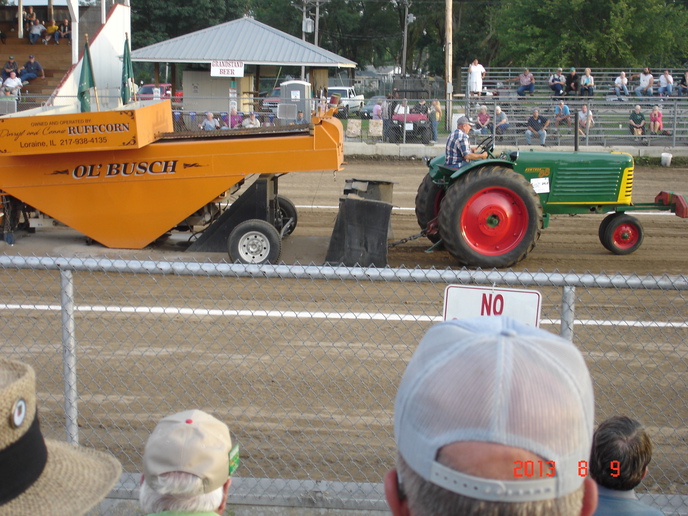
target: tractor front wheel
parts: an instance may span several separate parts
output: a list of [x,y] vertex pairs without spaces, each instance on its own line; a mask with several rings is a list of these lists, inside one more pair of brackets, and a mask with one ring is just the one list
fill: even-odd
[[625,255],[630,254],[639,248],[642,243],[644,236],[644,230],[639,220],[629,215],[624,214],[620,214],[609,222],[605,230],[603,243],[604,247],[613,253],[619,255]]
[[601,243],[605,248],[611,251],[607,246],[607,242],[605,239],[605,233],[607,228],[613,219],[624,214],[620,212],[614,212],[606,216],[600,224],[598,231],[598,236]]
[[246,264],[256,264],[277,263],[281,253],[281,240],[276,228],[264,220],[252,219],[238,224],[230,234],[228,240],[228,246],[229,256],[232,262],[238,262]]
[[508,168],[497,166],[486,166],[463,175],[448,189],[440,207],[439,218],[440,235],[447,249],[461,264],[485,268],[498,268],[511,266],[525,258],[534,247],[539,238],[543,223],[543,212],[539,197],[529,182],[521,175]]
[[[430,175],[426,174],[419,186],[415,200],[415,212],[418,224],[422,231],[427,229],[428,223],[438,217],[442,200],[445,195],[445,191],[434,183]],[[431,242],[436,243],[440,240],[439,233],[426,236]]]

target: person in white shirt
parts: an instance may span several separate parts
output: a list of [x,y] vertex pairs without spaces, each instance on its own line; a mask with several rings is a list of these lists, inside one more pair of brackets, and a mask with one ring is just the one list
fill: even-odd
[[566,79],[562,72],[563,72],[562,68],[558,68],[557,72],[551,75],[548,82],[550,89],[552,89],[556,96],[561,96],[564,90],[566,83]]
[[628,80],[624,71],[621,71],[619,76],[615,80],[615,92],[618,99],[621,99],[621,91],[626,96],[630,95],[629,94],[627,86],[628,84]]
[[3,93],[7,96],[14,95],[18,94],[22,86],[22,81],[17,77],[15,72],[13,70],[7,79],[2,83],[2,89]]
[[645,96],[643,95],[652,96],[653,92],[654,77],[650,72],[648,67],[645,67],[642,73],[636,76],[639,78],[639,86],[635,88],[635,92],[636,96]]
[[482,81],[485,76],[486,72],[485,68],[480,64],[477,57],[468,68],[468,78],[469,90],[471,94],[476,95],[481,95],[482,89]]
[[250,112],[249,118],[244,119],[242,123],[242,127],[245,128],[257,128],[261,126],[260,122],[256,116],[256,112]]
[[594,125],[593,114],[584,103],[578,113],[578,129],[580,134],[583,135],[587,134],[588,130]]
[[408,103],[406,99],[403,99],[401,103],[397,104],[394,110],[394,114],[406,114],[410,113],[410,108],[408,107]]
[[672,95],[673,91],[673,86],[674,80],[668,70],[664,70],[663,74],[660,76],[659,81],[660,86],[658,90],[660,97],[667,97]]

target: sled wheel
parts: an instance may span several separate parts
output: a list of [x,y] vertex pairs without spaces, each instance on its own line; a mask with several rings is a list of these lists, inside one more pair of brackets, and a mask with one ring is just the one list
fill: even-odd
[[639,248],[642,243],[644,236],[644,230],[639,220],[634,217],[624,214],[621,214],[610,221],[605,231],[603,245],[614,254],[621,255],[626,255],[632,253]]
[[292,201],[285,197],[280,195],[276,195],[275,200],[276,201],[275,210],[276,222],[275,227],[281,234],[282,238],[291,235],[296,228],[298,219],[296,207]]
[[[427,228],[429,222],[436,218],[439,214],[441,202],[445,195],[445,191],[434,183],[429,174],[426,174],[419,187],[415,200],[415,212],[419,227],[423,230]],[[426,236],[431,242],[436,243],[440,240],[439,234],[435,234]]]
[[539,197],[524,177],[510,169],[497,166],[488,166],[470,172],[461,177],[448,189],[440,207],[439,220],[440,235],[447,249],[461,264],[485,268],[508,267],[524,259],[533,248],[539,238],[543,222],[542,208]]
[[255,219],[245,221],[236,226],[229,236],[228,241],[228,249],[231,262],[237,262],[248,264],[257,264],[274,263],[278,261],[281,251],[281,240],[277,231],[274,226],[263,220]]

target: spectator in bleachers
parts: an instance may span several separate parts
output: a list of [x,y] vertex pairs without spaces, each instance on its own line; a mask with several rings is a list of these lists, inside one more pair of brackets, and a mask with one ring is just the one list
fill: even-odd
[[614,416],[602,422],[594,433],[590,463],[590,475],[598,485],[598,506],[594,516],[662,516],[663,512],[644,504],[637,499],[634,490],[646,476],[652,457],[653,447],[651,439],[641,424],[637,421],[624,416]]
[[639,81],[639,86],[635,88],[635,92],[636,96],[640,97],[645,95],[648,96],[652,96],[654,92],[653,93],[654,77],[650,72],[648,67],[645,67],[642,73],[632,76],[631,79],[638,77]]
[[66,39],[71,46],[72,39],[71,36],[71,27],[68,19],[64,19],[62,23],[59,27],[57,32],[55,34],[55,38],[56,44],[59,44],[60,39]]
[[29,31],[29,40],[30,44],[34,45],[43,35],[46,31],[46,27],[40,23],[40,21],[36,19],[31,27]]
[[233,129],[241,125],[243,119],[242,115],[238,114],[236,107],[232,107],[230,111],[230,123],[229,125],[231,129]]
[[480,64],[478,59],[476,58],[468,68],[468,77],[469,91],[471,95],[475,95],[480,96],[482,92],[482,81],[486,74],[485,68]]
[[496,106],[495,111],[495,131],[496,135],[503,135],[509,127],[508,119],[506,114],[502,110],[500,106]]
[[43,37],[42,41],[46,46],[50,40],[54,40],[59,45],[58,37],[55,36],[59,29],[59,27],[53,18],[46,27],[46,31]]
[[688,96],[688,71],[683,74],[679,83],[679,85],[678,92],[679,96]]
[[261,126],[260,120],[257,117],[255,112],[251,111],[248,118],[245,118],[242,122],[242,127],[245,128],[257,128]]
[[658,135],[662,133],[663,127],[663,115],[660,110],[658,105],[654,105],[652,110],[650,114],[650,120],[649,127],[651,135]]
[[14,56],[9,56],[9,60],[5,64],[2,71],[2,77],[3,83],[9,76],[10,72],[15,71],[13,72],[18,73],[18,63],[15,61]]
[[43,69],[39,62],[35,60],[35,55],[29,55],[29,60],[25,64],[19,71],[19,76],[22,81],[30,81],[39,77],[45,80],[45,74]]
[[490,116],[487,110],[487,106],[481,106],[476,118],[477,120],[474,127],[474,131],[480,134],[489,134]]
[[189,410],[163,418],[151,433],[145,446],[139,499],[140,505],[145,514],[196,515],[224,514],[232,474],[239,461],[238,446],[233,447],[228,426],[209,414],[199,410]]
[[568,127],[571,127],[571,118],[570,111],[569,107],[565,103],[563,99],[561,99],[555,109],[555,128],[558,132],[560,125],[564,124]]
[[547,134],[546,130],[550,123],[548,119],[540,115],[538,109],[534,109],[532,116],[528,119],[525,133],[525,137],[527,145],[531,145],[532,134],[538,134],[541,146],[545,147]]
[[21,89],[22,85],[22,81],[17,77],[15,71],[11,71],[9,76],[2,84],[2,91],[6,96],[17,95]]
[[206,118],[198,125],[199,129],[208,131],[209,130],[214,130],[220,128],[220,124],[219,120],[215,119],[212,112],[208,111],[206,114]]
[[615,80],[615,92],[618,99],[620,100],[622,99],[621,94],[623,91],[623,95],[628,96],[629,94],[627,84],[628,86],[628,79],[624,71],[621,71],[619,76]]
[[551,75],[548,82],[550,88],[554,92],[555,96],[561,96],[564,91],[566,84],[566,79],[562,72],[563,72],[562,68],[558,68],[556,72]]
[[672,76],[669,72],[669,70],[664,70],[663,74],[659,77],[659,85],[658,92],[661,97],[667,97],[671,96],[673,92],[673,88],[674,80]]
[[508,80],[515,81],[519,81],[520,86],[517,90],[517,96],[525,96],[526,92],[528,92],[532,95],[534,91],[535,78],[528,68],[525,68],[523,73],[522,73],[516,78],[510,79]]
[[591,69],[586,67],[584,75],[581,77],[580,84],[580,96],[594,96],[594,79],[591,73]]
[[32,6],[29,6],[26,11],[23,11],[24,31],[27,35],[37,19],[37,17]]
[[581,135],[586,135],[591,127],[594,125],[594,121],[592,112],[585,103],[584,103],[578,113],[578,130]]
[[565,95],[571,95],[575,96],[579,94],[580,81],[580,76],[576,72],[575,67],[572,67],[569,74],[566,77],[566,88]]
[[644,115],[641,111],[641,105],[636,105],[634,109],[630,114],[629,121],[629,133],[636,136],[645,135],[645,123],[646,121]]

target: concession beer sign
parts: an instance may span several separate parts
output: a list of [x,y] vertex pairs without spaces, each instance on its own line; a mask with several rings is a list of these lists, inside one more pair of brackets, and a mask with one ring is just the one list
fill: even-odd
[[211,77],[244,77],[244,63],[243,61],[211,60]]

